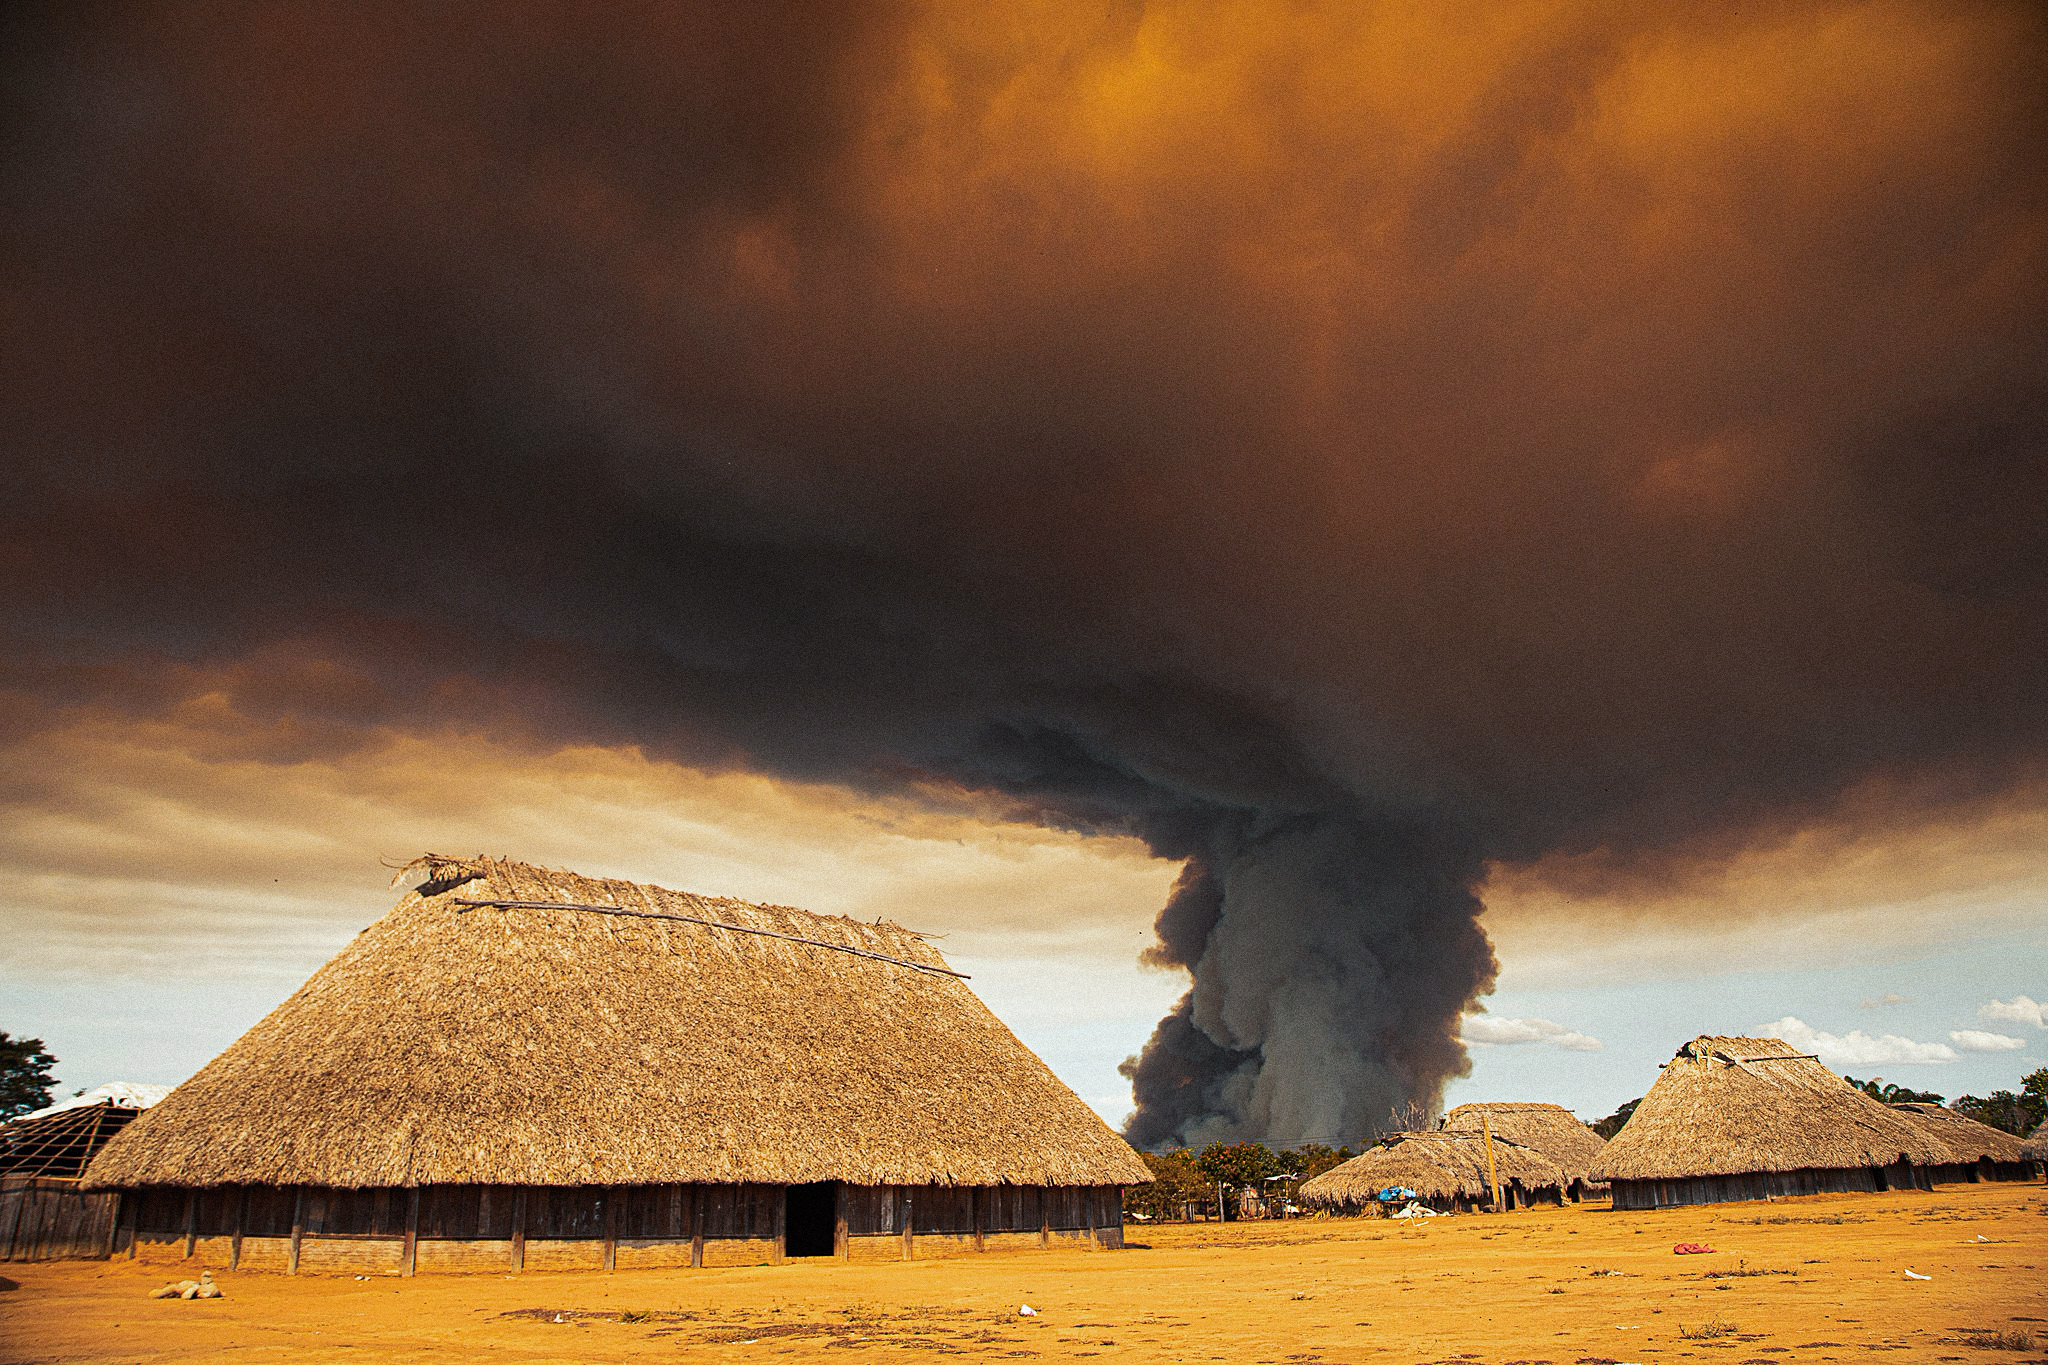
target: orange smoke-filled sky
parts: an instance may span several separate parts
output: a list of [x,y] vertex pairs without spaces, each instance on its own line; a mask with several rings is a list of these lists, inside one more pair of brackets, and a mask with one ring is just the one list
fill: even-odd
[[[1089,980],[1043,1044],[1094,1103],[1120,1117],[1118,1062],[1135,1051],[1142,1137],[1325,1136],[1451,1084],[1559,1085],[1595,1106],[1640,1092],[1594,1044],[1657,1000],[1635,1068],[1696,1031],[1799,1025],[1822,1054],[1948,1068],[1980,1088],[2042,1050],[2039,844],[2048,743],[2048,275],[2047,68],[2038,6],[1826,3],[1671,11],[1624,5],[1045,4],[890,6],[825,18],[806,5],[20,7],[6,22],[0,157],[0,691],[15,966],[57,1051],[123,1057],[65,979],[170,980],[181,957],[237,982],[239,1020],[377,909],[376,862],[443,844],[956,931],[998,1004],[1029,1012],[1041,976]],[[220,1040],[203,1027],[165,1052],[184,1071]]]

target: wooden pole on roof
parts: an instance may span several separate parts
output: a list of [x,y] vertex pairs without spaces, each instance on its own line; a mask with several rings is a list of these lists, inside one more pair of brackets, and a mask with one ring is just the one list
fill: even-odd
[[1502,1211],[1501,1191],[1497,1176],[1493,1143],[1489,1116],[1482,1112],[1482,1134],[1487,1166],[1488,1180],[1492,1195],[1492,1211],[1498,1213]]

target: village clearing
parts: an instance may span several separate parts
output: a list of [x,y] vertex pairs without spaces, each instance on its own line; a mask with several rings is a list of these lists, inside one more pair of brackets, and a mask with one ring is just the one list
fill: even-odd
[[[1597,1205],[1421,1220],[1318,1219],[1267,1223],[1131,1226],[1129,1251],[993,1252],[900,1265],[817,1260],[746,1269],[344,1279],[249,1273],[217,1276],[227,1297],[210,1303],[147,1298],[173,1271],[129,1262],[8,1264],[0,1298],[0,1358],[8,1362],[259,1361],[277,1360],[688,1361],[898,1360],[961,1354],[993,1359],[1265,1362],[1310,1365],[1376,1361],[1555,1365],[1694,1360],[1722,1365],[1833,1361],[2048,1363],[2048,1186],[2027,1182],[1628,1213]],[[1674,1244],[1710,1244],[1712,1255],[1674,1255]]]

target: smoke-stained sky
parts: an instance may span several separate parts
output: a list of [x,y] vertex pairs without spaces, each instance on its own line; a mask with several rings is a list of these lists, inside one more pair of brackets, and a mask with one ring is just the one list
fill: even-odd
[[1476,915],[1489,868],[1515,867],[1590,906],[1653,900],[1760,839],[1836,824],[1873,838],[1970,811],[2037,805],[2048,733],[2044,19],[2035,5],[1318,7],[891,6],[832,21],[809,6],[557,5],[15,9],[7,35],[0,175],[0,554],[6,726],[17,741],[105,712],[151,717],[216,697],[250,724],[219,739],[272,764],[353,755],[401,733],[483,732],[539,751],[592,744],[1123,836],[1186,865],[1151,950],[1195,981],[1134,1068],[1137,1139],[1354,1134],[1461,1071],[1457,1020],[1496,972]]

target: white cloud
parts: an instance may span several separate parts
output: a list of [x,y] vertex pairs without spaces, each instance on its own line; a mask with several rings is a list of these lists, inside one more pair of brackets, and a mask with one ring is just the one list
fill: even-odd
[[1787,1016],[1759,1027],[1759,1035],[1778,1038],[1799,1050],[1816,1054],[1824,1062],[1837,1069],[1854,1066],[1935,1064],[1956,1060],[1956,1051],[1946,1044],[1920,1042],[1896,1035],[1872,1035],[1856,1029],[1842,1036],[1816,1029],[1795,1017]]
[[1859,1002],[1859,1008],[1867,1010],[1883,1008],[1907,1004],[1911,1003],[1911,998],[1894,993],[1888,993],[1882,996],[1873,998],[1866,998]]
[[2039,1029],[2048,1029],[2048,1006],[2023,995],[2016,995],[2012,1001],[1992,1000],[1978,1009],[1979,1020],[1986,1023],[2003,1023],[2027,1025]]
[[1465,1043],[1480,1045],[1513,1045],[1541,1043],[1567,1050],[1587,1052],[1604,1050],[1604,1042],[1549,1020],[1539,1018],[1517,1019],[1480,1014],[1464,1017],[1461,1028],[1461,1038]]
[[1997,1033],[1977,1030],[1958,1030],[1948,1035],[1959,1051],[1977,1053],[1991,1053],[2020,1050],[2026,1046],[2025,1040]]

